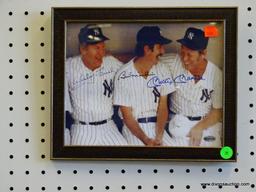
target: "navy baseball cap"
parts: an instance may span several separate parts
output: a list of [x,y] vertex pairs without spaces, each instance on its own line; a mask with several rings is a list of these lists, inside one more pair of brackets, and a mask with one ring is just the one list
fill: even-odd
[[78,36],[79,38],[79,42],[82,43],[93,44],[101,42],[107,40],[109,40],[109,38],[103,35],[101,28],[96,25],[90,24],[89,24],[84,27],[80,29],[80,32]]
[[187,47],[190,49],[200,51],[200,50],[204,50],[207,47],[208,43],[208,38],[207,36],[206,38],[203,30],[191,27],[187,29],[185,35],[182,39],[177,40],[178,42]]
[[157,26],[144,26],[138,31],[137,36],[137,43],[142,44],[152,45],[157,44],[167,44],[172,42],[171,40],[164,37],[161,34],[160,28]]

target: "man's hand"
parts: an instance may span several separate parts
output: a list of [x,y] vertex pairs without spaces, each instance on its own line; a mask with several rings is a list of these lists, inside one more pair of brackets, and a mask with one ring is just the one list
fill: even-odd
[[162,137],[164,136],[157,136],[155,137],[155,141],[157,145],[157,146],[161,146],[163,144]]
[[145,145],[151,147],[156,146],[160,146],[161,145],[160,142],[155,139],[147,138],[144,143]]
[[194,126],[190,131],[187,136],[190,137],[189,146],[199,146],[201,142],[202,134],[203,136],[203,128],[197,127],[199,126]]
[[200,144],[203,133],[203,130],[206,129],[211,126],[217,123],[218,122],[222,121],[222,109],[218,109],[212,108],[210,112],[207,115],[207,116],[200,121],[192,128],[187,136],[190,137],[190,146],[199,146]]

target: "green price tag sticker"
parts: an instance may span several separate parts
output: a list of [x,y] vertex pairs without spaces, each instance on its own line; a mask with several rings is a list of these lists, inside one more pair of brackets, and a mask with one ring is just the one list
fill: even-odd
[[230,159],[233,155],[233,151],[231,147],[227,146],[226,146],[222,148],[221,147],[220,154],[223,159]]

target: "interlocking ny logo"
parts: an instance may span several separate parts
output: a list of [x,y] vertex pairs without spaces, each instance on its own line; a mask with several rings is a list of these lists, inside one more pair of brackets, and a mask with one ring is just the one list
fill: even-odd
[[194,36],[194,33],[190,32],[189,33],[187,36],[190,40],[192,40]]
[[94,29],[95,36],[99,35],[100,33],[98,29]]
[[156,87],[154,87],[152,93],[153,91],[154,97],[154,101],[156,104],[159,97],[160,99],[160,93]]
[[207,101],[211,99],[211,95],[213,91],[212,89],[209,93],[209,90],[207,89],[202,89],[202,95],[200,99],[202,101],[206,103]]
[[104,95],[110,97],[113,91],[113,81],[111,78],[109,84],[107,80],[104,80],[103,87],[104,85]]

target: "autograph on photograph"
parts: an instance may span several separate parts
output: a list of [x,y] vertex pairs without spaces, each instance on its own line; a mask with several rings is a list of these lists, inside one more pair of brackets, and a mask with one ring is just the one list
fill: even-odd
[[132,72],[128,72],[124,71],[120,73],[118,77],[118,81],[120,79],[125,79],[133,77],[142,77],[149,76],[153,76],[156,74],[152,73],[151,73],[147,75],[133,74]]
[[70,88],[73,89],[77,88],[81,86],[85,83],[89,83],[94,82],[93,80],[95,76],[102,76],[108,74],[114,73],[116,71],[110,70],[105,70],[107,71],[102,70],[96,73],[97,74],[92,73],[88,73],[80,75],[81,76],[77,79],[79,80],[74,81],[72,85],[70,86],[74,88]]
[[185,76],[187,75],[184,74],[182,74],[175,77],[176,78],[171,78],[161,79],[157,76],[152,77],[147,83],[147,86],[150,88],[158,87],[164,84],[169,84],[171,85],[173,83],[188,83],[186,82],[195,80],[197,81],[202,80],[206,80],[202,78],[204,77]]
[[[184,74],[181,74],[177,76],[174,78],[168,77],[170,78],[161,79],[153,73],[151,73],[146,76],[153,76],[148,80],[147,85],[150,88],[158,87],[164,84],[181,83],[186,83],[189,81],[193,81],[193,80],[197,81],[202,80],[206,80],[202,77],[188,76]],[[133,77],[145,77],[144,75],[136,74],[129,72],[123,71],[123,72],[119,74],[118,79],[125,79]]]
[[[177,76],[174,78],[168,77],[170,78],[161,79],[153,73],[151,73],[147,75],[148,77],[153,76],[148,80],[147,85],[150,88],[158,87],[165,84],[180,83],[186,83],[189,81],[197,80],[196,81],[202,80],[206,80],[202,77],[186,76],[185,74],[181,74]],[[121,79],[125,79],[133,77],[144,77],[144,75],[130,73],[126,73],[125,71],[119,74],[121,75],[118,76],[118,80]],[[80,80],[75,81],[73,87],[76,87],[76,84],[87,81],[87,80],[91,79],[96,75],[92,74],[84,74],[78,79]],[[112,73],[115,71],[100,71],[97,75],[99,76],[110,73]]]

